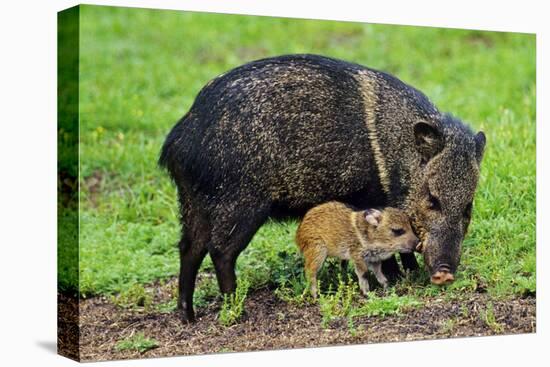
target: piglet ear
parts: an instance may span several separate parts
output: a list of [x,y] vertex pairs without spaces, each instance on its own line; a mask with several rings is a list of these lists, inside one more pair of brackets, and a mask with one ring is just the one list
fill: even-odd
[[371,215],[378,219],[379,218],[382,216],[382,212],[380,210],[373,208],[369,208],[365,210],[365,214],[367,215]]
[[366,209],[365,212],[365,218],[367,222],[375,227],[379,225],[379,220],[382,214],[379,210],[375,209]]

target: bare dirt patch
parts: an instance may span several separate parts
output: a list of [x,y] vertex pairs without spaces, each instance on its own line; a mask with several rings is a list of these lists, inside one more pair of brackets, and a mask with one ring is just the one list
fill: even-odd
[[[526,333],[535,332],[536,320],[536,299],[531,297],[495,300],[485,293],[469,293],[464,299],[448,301],[441,298],[424,299],[425,306],[411,310],[401,315],[381,317],[363,317],[355,319],[354,328],[350,329],[345,319],[332,321],[326,329],[321,326],[321,316],[318,305],[296,305],[287,303],[277,298],[272,290],[264,289],[250,293],[246,301],[246,314],[238,324],[230,327],[221,326],[216,319],[220,304],[218,300],[197,311],[198,321],[193,324],[182,324],[176,312],[164,313],[160,311],[128,310],[115,305],[103,296],[80,301],[80,356],[83,361],[140,358],[225,352],[296,348],[401,341],[422,340],[440,338]],[[115,347],[118,342],[139,332],[158,341],[158,347],[142,353],[135,351],[118,351]],[[169,299],[173,281],[156,290],[155,302]]]

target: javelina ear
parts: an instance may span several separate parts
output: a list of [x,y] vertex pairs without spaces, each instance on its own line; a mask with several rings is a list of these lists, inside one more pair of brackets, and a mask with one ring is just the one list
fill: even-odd
[[480,164],[482,159],[485,148],[486,142],[486,137],[484,133],[485,132],[480,131],[475,135],[476,153],[476,157],[478,164]]
[[414,125],[414,134],[415,138],[416,148],[422,156],[425,161],[429,160],[442,150],[444,145],[443,138],[441,134],[437,129],[437,128],[425,122],[419,122]]
[[365,212],[365,218],[368,223],[376,227],[379,223],[379,218],[380,218],[382,214],[379,210],[375,209],[366,209]]

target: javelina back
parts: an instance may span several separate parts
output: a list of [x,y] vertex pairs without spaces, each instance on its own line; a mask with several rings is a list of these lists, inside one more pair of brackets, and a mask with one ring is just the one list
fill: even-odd
[[381,262],[387,259],[397,252],[406,253],[412,253],[420,242],[413,232],[408,215],[402,210],[389,207],[381,210],[370,208],[365,210],[357,211],[340,202],[329,202],[313,208],[306,213],[298,228],[296,235],[296,242],[304,256],[304,267],[306,276],[310,283],[311,294],[315,299],[317,294],[317,275],[327,256],[337,257],[343,260],[352,260],[362,293],[366,295],[369,290],[367,272],[369,268],[373,271],[379,283],[386,289],[388,282],[381,269]]
[[[198,94],[189,112],[173,127],[163,146],[159,163],[167,169],[177,186],[181,211],[182,233],[180,248],[179,308],[183,310],[182,317],[187,320],[194,320],[192,301],[197,270],[207,252],[211,255],[221,292],[233,292],[236,286],[235,265],[237,257],[268,217],[301,216],[311,207],[327,201],[337,200],[362,208],[377,206],[392,206],[404,209],[413,221],[413,227],[423,243],[425,262],[435,284],[450,282],[459,262],[460,246],[468,226],[485,140],[484,133],[473,134],[467,126],[449,115],[443,114],[420,92],[390,75],[348,62],[314,55],[289,55],[255,61],[236,68],[212,80]],[[402,262],[407,269],[418,267],[413,254],[402,254]],[[385,261],[384,270],[390,276],[399,270],[394,259]]]

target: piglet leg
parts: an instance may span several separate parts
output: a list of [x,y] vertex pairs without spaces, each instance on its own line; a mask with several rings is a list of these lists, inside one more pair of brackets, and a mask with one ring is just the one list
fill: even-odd
[[359,281],[359,285],[362,293],[366,296],[368,291],[369,291],[369,284],[367,279],[368,267],[365,262],[361,261],[354,261],[355,271],[357,275]]
[[387,289],[388,285],[388,280],[385,276],[382,271],[382,263],[380,262],[376,262],[374,263],[369,264],[377,280],[382,286],[385,289],[383,290]]

